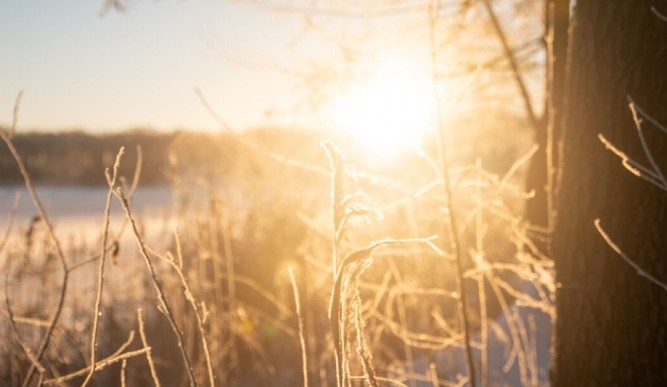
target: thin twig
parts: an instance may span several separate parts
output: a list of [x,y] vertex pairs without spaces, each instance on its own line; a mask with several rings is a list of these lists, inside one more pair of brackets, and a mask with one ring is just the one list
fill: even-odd
[[285,315],[290,315],[292,311],[291,312],[290,308],[277,297],[268,290],[264,288],[257,282],[250,278],[237,274],[234,275],[234,278],[230,278],[230,276],[225,273],[221,273],[221,278],[228,281],[232,281],[245,285],[251,289],[252,289],[262,296],[268,301],[275,306],[278,311]]
[[[227,284],[228,303],[227,305],[230,315],[237,314],[236,285],[234,278],[235,276],[234,261],[231,236],[229,228],[229,221],[227,217],[227,212],[223,209],[221,216],[217,217],[217,220],[221,222],[219,225],[222,236],[224,258],[227,277],[228,277]],[[228,339],[230,347],[230,368],[235,368],[238,362],[238,350],[236,336],[230,331]]]
[[[70,265],[68,268],[70,272],[72,272],[78,269],[96,261],[100,259],[100,254],[95,254]],[[105,250],[108,252],[117,248],[116,245],[118,241],[114,239],[113,243],[109,243]]]
[[160,387],[160,384],[155,367],[151,353],[152,353],[151,347],[148,344],[144,328],[143,311],[140,307],[137,311],[137,315],[139,327],[139,331],[141,340],[144,347],[149,349],[146,353],[146,357],[151,375],[153,381],[156,387]]
[[622,165],[630,172],[636,176],[641,178],[667,192],[667,180],[654,158],[643,133],[642,122],[644,117],[657,128],[667,134],[667,127],[664,126],[645,112],[628,96],[629,107],[631,111],[639,139],[644,153],[649,161],[651,168],[645,166],[630,157],[615,146],[600,133],[598,137],[605,147],[621,159]]
[[657,10],[658,9],[654,6],[651,6],[651,11],[660,19],[665,22],[667,22],[667,15],[664,14]]
[[539,148],[539,144],[534,144],[525,154],[515,161],[509,169],[505,174],[501,180],[499,184],[501,191],[505,188],[509,181],[513,176],[522,166],[526,165],[531,158],[535,155]]
[[[139,350],[122,353],[132,342],[134,340],[135,332],[131,331],[128,338],[113,354],[106,358],[101,360],[94,365],[95,370],[97,371],[101,370],[110,365],[126,359],[140,355],[150,350],[150,347],[145,347]],[[94,368],[92,365],[78,371],[53,379],[45,380],[42,384],[61,384],[72,379],[85,375],[90,372],[90,368]]]
[[502,45],[506,57],[509,63],[518,88],[521,94],[530,123],[535,130],[539,130],[539,123],[533,108],[529,93],[522,76],[521,71],[512,50],[509,45],[507,38],[489,0],[481,0],[491,20],[495,32]]
[[[489,341],[488,336],[488,315],[486,295],[485,276],[481,275],[477,280],[478,284],[478,293],[480,309],[481,351],[481,386],[489,386],[488,371],[488,345]],[[480,188],[480,184],[475,184],[475,191],[476,205],[477,209],[475,219],[475,251],[472,253],[475,264],[483,270],[488,269],[488,265],[485,261],[484,252],[484,236],[486,230],[483,217],[484,213],[482,193]],[[481,160],[477,159],[476,163],[479,171],[482,168]],[[532,156],[537,148],[536,144],[532,149],[533,151],[526,154]],[[479,183],[480,178],[477,172],[476,182]],[[522,159],[527,160],[529,157],[524,156]]]
[[[287,157],[251,141],[242,136],[217,113],[200,89],[196,88],[194,90],[201,102],[204,108],[218,124],[221,130],[226,134],[230,135],[231,139],[248,149],[255,152],[283,165],[303,171],[322,176],[329,176],[329,172],[325,167]],[[391,178],[381,175],[359,171],[355,171],[355,177],[366,181],[371,184],[383,186],[389,189],[404,193],[407,195],[411,194],[411,190],[406,189]]]
[[[180,280],[186,300],[189,302],[193,310],[197,322],[197,326],[201,337],[205,358],[209,380],[209,384],[211,387],[215,385],[213,370],[208,342],[203,324],[203,319],[198,307],[196,300],[187,281],[179,263],[182,263],[181,249],[177,247],[177,262],[169,252],[166,257],[161,255],[156,252],[151,250],[155,255],[161,258],[174,268]],[[179,237],[177,232],[174,232],[174,236],[176,241],[176,245],[180,246]]]
[[663,133],[667,134],[667,126],[664,125],[657,121],[657,120],[647,113],[638,105],[633,102],[630,96],[628,96],[628,99],[633,103],[634,107],[641,116],[646,119],[657,128],[663,132]]
[[[406,312],[406,307],[405,300],[402,293],[397,291],[397,288],[393,288],[389,295],[391,298],[396,300],[396,305],[399,319],[401,326],[408,326],[408,318]],[[402,340],[403,342],[403,349],[405,352],[405,356],[407,364],[408,372],[415,373],[414,357],[412,347],[407,342]],[[393,259],[390,259],[388,263],[390,270],[389,272],[398,285],[403,282],[400,270]],[[416,387],[414,380],[410,380],[410,387]]]
[[45,372],[45,369],[30,348],[22,339],[19,333],[10,303],[9,296],[9,291],[8,287],[9,279],[9,275],[11,267],[11,260],[9,260],[7,269],[5,275],[4,285],[5,301],[5,305],[12,330],[19,344],[22,348],[34,367],[42,374]]
[[299,291],[295,277],[293,268],[289,266],[288,271],[294,296],[295,304],[296,314],[298,321],[300,343],[302,354],[302,361],[303,383],[303,387],[308,387],[308,371],[307,352],[307,348],[304,333],[304,320],[303,315],[301,309],[301,305],[299,295]]
[[643,277],[647,279],[667,292],[667,283],[661,281],[651,275],[645,270],[637,264],[630,258],[614,243],[606,232],[605,232],[600,224],[600,219],[598,218],[594,220],[594,224],[597,230],[609,246],[628,264],[636,271],[638,275]]
[[[377,377],[377,380],[385,383],[389,385],[392,385],[402,387],[408,387],[407,385],[399,381],[387,378],[381,377]],[[367,380],[366,376],[350,376],[351,381],[352,380],[361,380],[363,381]]]
[[[138,350],[127,352],[117,356],[111,356],[100,361],[95,365],[95,370],[99,371],[111,365],[124,360],[139,356],[146,353],[150,351],[150,348],[143,348]],[[52,385],[50,384],[62,385],[62,383],[70,380],[84,375],[89,372],[89,366],[83,369],[74,373],[53,379],[44,380],[44,381],[38,385]]]
[[507,323],[512,339],[512,350],[503,368],[506,372],[511,366],[515,357],[517,358],[520,377],[521,385],[529,385],[528,381],[528,377],[526,369],[526,360],[525,358],[526,352],[522,347],[522,343],[519,330],[520,320],[515,320],[510,308],[495,278],[492,273],[487,271],[484,274],[500,305],[503,314]]
[[137,159],[134,172],[132,181],[130,187],[128,191],[128,197],[131,198],[133,197],[137,189],[141,176],[143,165],[143,154],[141,146],[137,144],[136,149],[137,155]]
[[605,146],[609,150],[621,159],[621,163],[628,171],[636,176],[641,178],[667,192],[667,182],[663,181],[655,172],[647,168],[630,157],[624,152],[619,149],[615,146],[601,134],[598,134],[598,138]]
[[[100,310],[104,284],[104,271],[106,260],[107,243],[109,231],[110,215],[110,210],[113,192],[116,182],[121,159],[124,152],[124,147],[121,147],[118,152],[113,167],[113,171],[110,176],[108,168],[105,173],[109,189],[107,195],[104,213],[104,224],[100,258],[98,269],[98,279],[95,304],[93,315],[93,324],[91,336],[90,353],[90,365],[96,364],[97,341],[97,337],[99,325],[99,319],[101,314]],[[90,367],[90,372],[80,386],[85,387],[92,379],[95,371],[95,367]]]
[[243,138],[218,114],[208,101],[200,89],[196,88],[194,90],[200,100],[201,104],[218,124],[223,131],[231,136],[233,140],[246,147],[261,154],[265,155],[274,160],[282,164],[291,166],[300,170],[311,172],[321,175],[327,175],[327,172],[325,168],[319,166],[288,158],[277,153],[269,150]]
[[179,351],[182,357],[191,386],[197,386],[191,361],[187,352],[182,334],[176,323],[170,306],[166,299],[165,295],[147,251],[145,244],[142,239],[135,220],[130,209],[127,198],[121,189],[117,188],[114,193],[119,199],[128,219],[129,219],[137,244],[151,277],[152,282],[159,302],[159,307],[167,319],[177,338]]
[[24,93],[22,89],[17,95],[13,111],[12,125],[10,130],[9,135],[10,138],[14,136],[18,123],[18,115],[20,107],[21,100]]
[[[15,125],[8,134],[5,130],[0,130],[0,136],[7,146],[11,154],[15,161],[24,180],[24,183],[39,214],[46,226],[48,236],[56,251],[56,256],[61,266],[63,272],[62,277],[62,283],[55,312],[52,317],[36,352],[36,359],[40,362],[50,342],[51,337],[62,312],[68,285],[69,271],[62,248],[58,239],[55,234],[54,228],[42,203],[38,195],[21,157],[9,136],[15,132]],[[32,364],[26,375],[23,386],[29,385],[36,369],[35,364]],[[22,91],[17,97],[14,110],[14,125],[18,121],[17,117]]]
[[[471,386],[476,387],[476,377],[473,359],[469,318],[466,304],[467,298],[467,291],[464,285],[463,268],[463,256],[457,222],[449,168],[447,149],[447,142],[440,104],[441,98],[435,80],[437,57],[436,27],[438,20],[438,4],[431,2],[429,8],[429,33],[431,52],[431,61],[433,84],[433,93],[436,109],[438,144],[438,150],[441,167],[440,171],[446,197],[446,205],[448,216],[448,231],[456,259],[457,281],[457,286],[459,294],[458,305],[465,342],[466,368]],[[527,108],[533,120],[532,109],[528,103]],[[492,10],[489,11],[493,15]]]
[[632,113],[633,118],[635,125],[643,150],[649,161],[652,167],[654,172],[661,182],[667,186],[667,182],[661,170],[658,166],[647,143],[643,133],[642,120],[639,116],[636,104],[632,100],[629,96],[629,107]]

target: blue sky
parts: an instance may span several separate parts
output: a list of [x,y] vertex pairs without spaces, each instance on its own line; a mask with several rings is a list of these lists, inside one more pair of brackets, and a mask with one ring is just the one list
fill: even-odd
[[3,0],[0,5],[0,124],[10,124],[17,92],[24,90],[19,119],[19,129],[58,130],[68,129],[115,130],[144,126],[165,130],[184,128],[203,130],[215,129],[217,125],[201,105],[192,88],[199,87],[218,111],[233,127],[242,128],[277,122],[303,124],[303,116],[286,114],[276,117],[264,118],[267,110],[287,112],[298,100],[296,81],[278,72],[247,65],[231,59],[241,53],[256,53],[278,65],[287,65],[314,54],[322,44],[313,38],[299,38],[304,22],[297,17],[279,14],[248,5],[218,0],[187,0],[134,1],[125,14],[112,12],[100,17],[102,2],[91,0]]

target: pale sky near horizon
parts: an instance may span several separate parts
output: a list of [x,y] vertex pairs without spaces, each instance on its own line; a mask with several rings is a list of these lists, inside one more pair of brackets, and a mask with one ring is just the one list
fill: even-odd
[[180,128],[200,130],[216,130],[218,126],[201,104],[193,89],[198,86],[210,103],[231,126],[239,129],[267,124],[308,125],[308,121],[300,122],[303,116],[287,114],[265,118],[266,111],[288,111],[297,101],[294,80],[277,72],[231,61],[229,53],[259,53],[280,65],[308,55],[320,43],[310,38],[302,38],[303,21],[293,15],[283,15],[245,4],[219,0],[180,0],[134,1],[126,13],[109,12],[101,17],[102,0],[3,0],[0,4],[0,119],[0,125],[9,126],[17,93],[24,89],[17,130],[67,130],[112,131],[141,127],[169,130]]

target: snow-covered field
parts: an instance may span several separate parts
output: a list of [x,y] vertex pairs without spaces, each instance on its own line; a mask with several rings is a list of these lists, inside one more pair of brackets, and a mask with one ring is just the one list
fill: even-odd
[[[530,308],[513,305],[509,312],[502,315],[488,329],[488,354],[489,386],[548,385],[548,369],[551,358],[550,350],[551,318],[543,312]],[[38,193],[56,230],[56,234],[64,241],[86,244],[91,251],[99,251],[95,244],[99,244],[103,223],[107,189],[100,187],[38,187]],[[173,228],[172,212],[173,200],[170,187],[143,187],[137,191],[132,204],[134,214],[140,222],[144,240],[150,245],[157,248],[166,248],[160,245],[171,241]],[[17,193],[21,194],[21,201],[12,224],[12,234],[21,237],[26,231],[37,212],[26,189],[21,187],[0,187],[0,237],[5,233],[9,213]],[[466,375],[463,350],[459,347],[437,351],[432,359],[416,359],[413,370],[421,374],[428,374],[429,362],[434,361],[439,373],[445,375]],[[78,289],[94,289],[94,266],[90,266],[90,270],[77,271],[73,281]],[[118,201],[114,196],[111,211],[111,235],[120,228],[125,216]],[[120,241],[121,249],[127,257],[136,256],[136,242],[130,230],[126,229]],[[110,283],[122,283],[126,291],[130,285],[126,274],[112,268],[108,272]],[[519,329],[521,343],[519,347],[513,344],[510,325],[507,320],[507,315],[512,316],[513,329]],[[481,352],[476,344],[474,351],[476,363],[481,364]],[[143,263],[136,259],[137,271],[143,271]],[[526,292],[530,293],[533,289],[532,284],[526,284]],[[482,339],[476,335],[473,342],[480,344]],[[133,263],[126,261],[122,264],[126,268]],[[515,348],[522,348],[520,355],[516,352]],[[415,385],[431,385],[425,382]]]
[[[62,186],[64,187],[37,187],[37,193],[58,236],[64,239],[84,239],[90,242],[99,237],[102,230],[106,200],[108,189],[101,187]],[[170,216],[172,205],[172,196],[170,188],[165,186],[147,187],[137,190],[132,203],[132,211],[145,227],[146,230],[152,233],[170,223]],[[27,190],[23,187],[6,187],[0,187],[0,233],[4,233],[7,227],[10,212],[17,194],[20,195],[20,201],[13,220],[12,227],[12,232],[24,232],[32,220],[38,213]],[[117,198],[113,196],[111,208],[111,230],[116,225],[122,223],[125,216],[122,208]],[[126,232],[122,241],[126,241],[131,234]]]

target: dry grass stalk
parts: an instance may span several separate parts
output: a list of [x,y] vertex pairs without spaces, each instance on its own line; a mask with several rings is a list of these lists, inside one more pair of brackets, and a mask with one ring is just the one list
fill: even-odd
[[[485,276],[481,275],[477,278],[478,290],[478,296],[480,308],[481,354],[481,386],[489,386],[488,361],[488,316],[486,295]],[[479,173],[476,174],[475,195],[476,202],[475,231],[475,250],[471,253],[474,263],[482,270],[487,270],[489,265],[485,262],[484,249],[484,236],[486,232],[486,228],[484,224],[484,215],[483,200],[481,192],[481,183]],[[538,146],[534,146],[531,150],[523,159],[530,157],[536,150]],[[481,160],[477,159],[476,162],[477,171],[481,171]],[[506,176],[510,173],[514,173],[512,168],[519,163],[515,163]]]
[[177,256],[175,259],[170,252],[165,256],[162,255],[152,250],[149,250],[154,254],[168,263],[173,268],[179,279],[182,287],[185,298],[193,309],[205,357],[208,378],[210,387],[215,385],[213,369],[208,341],[204,326],[204,322],[205,316],[202,316],[195,297],[184,275],[182,266],[183,260],[178,232],[174,231],[174,236],[177,248]]
[[129,336],[125,343],[124,343],[110,356],[97,362],[93,367],[92,365],[78,371],[57,378],[45,380],[42,384],[47,385],[54,384],[59,385],[70,380],[83,376],[89,373],[91,368],[95,368],[96,371],[102,370],[108,366],[123,360],[138,356],[150,351],[150,347],[145,347],[138,350],[127,352],[122,352],[131,344],[134,339],[135,331],[131,331]]
[[[237,306],[236,288],[234,263],[234,259],[232,245],[232,240],[226,210],[223,209],[220,217],[219,224],[220,230],[222,234],[223,252],[227,278],[228,278],[227,283],[228,305],[230,315],[236,314]],[[230,330],[228,338],[231,347],[230,350],[230,368],[236,368],[238,365],[238,352],[236,335]]]
[[37,369],[40,374],[44,374],[45,370],[44,366],[40,362],[40,361],[30,348],[23,340],[20,335],[16,323],[17,319],[14,315],[10,304],[8,284],[9,282],[9,275],[11,268],[10,266],[11,262],[8,262],[8,266],[6,270],[4,282],[4,293],[5,305],[10,325],[17,341],[34,367]]
[[295,277],[293,268],[289,266],[288,271],[289,275],[294,297],[296,311],[296,315],[298,320],[299,332],[299,337],[302,355],[303,386],[308,387],[308,366],[307,349],[304,332],[304,322],[299,295],[299,291]]
[[429,364],[429,371],[430,381],[432,385],[432,387],[438,387],[440,386],[438,374],[437,369],[437,365],[432,360]]
[[336,286],[339,281],[339,274],[344,269],[342,264],[339,270],[338,259],[338,254],[343,218],[345,210],[343,202],[345,194],[344,185],[344,168],[341,151],[329,141],[322,144],[330,162],[331,180],[331,213],[333,228],[332,261],[332,273],[334,282],[334,286],[329,307],[329,316],[334,344],[337,387],[346,387],[345,381],[346,375],[345,366],[344,335],[341,328],[342,322],[342,316],[340,310],[340,285]]
[[168,302],[147,251],[147,249],[139,231],[136,221],[131,211],[129,203],[127,198],[121,189],[119,188],[113,191],[120,201],[132,228],[138,247],[151,276],[151,280],[159,302],[158,307],[164,314],[176,336],[178,342],[178,346],[191,386],[197,386],[196,380],[192,366],[192,363],[187,352],[182,334],[175,321],[174,315]]
[[[446,332],[444,338],[439,333],[423,334],[418,332],[422,327],[415,328],[410,326],[415,321],[408,312],[411,301],[421,295],[450,297],[453,292],[443,289],[411,284],[409,277],[401,278],[397,264],[393,264],[393,256],[400,254],[397,250],[391,250],[392,258],[388,261],[393,273],[386,271],[381,284],[370,282],[363,282],[359,279],[364,268],[371,264],[375,248],[386,244],[406,242],[421,242],[433,248],[432,240],[382,240],[373,248],[356,251],[341,260],[344,242],[352,238],[350,220],[356,217],[373,216],[373,211],[369,208],[356,205],[352,203],[358,196],[347,194],[345,187],[346,171],[341,152],[333,147],[327,150],[331,162],[332,178],[332,216],[334,224],[333,269],[334,282],[329,305],[330,326],[334,341],[334,351],[326,350],[320,354],[309,347],[307,352],[304,328],[313,329],[310,323],[304,323],[305,317],[302,312],[298,288],[293,272],[289,272],[295,299],[299,328],[298,332],[286,326],[280,319],[293,313],[280,299],[251,279],[234,273],[232,252],[224,250],[225,258],[221,257],[218,249],[223,247],[227,250],[231,246],[227,219],[221,217],[207,223],[222,226],[214,229],[216,236],[222,234],[224,246],[218,245],[214,246],[217,255],[213,261],[220,263],[214,281],[206,281],[193,289],[198,293],[200,289],[213,289],[220,304],[213,304],[212,313],[221,323],[217,326],[224,326],[225,322],[230,322],[230,334],[237,338],[239,346],[245,345],[251,352],[255,350],[263,356],[270,352],[261,348],[262,342],[253,337],[247,337],[259,332],[245,332],[232,324],[241,313],[241,309],[247,310],[256,329],[258,321],[266,320],[285,332],[289,338],[300,340],[302,352],[302,368],[304,384],[314,383],[315,374],[311,375],[313,380],[308,380],[308,360],[312,362],[310,369],[319,370],[322,381],[327,381],[327,367],[331,365],[331,356],[336,358],[336,378],[339,385],[347,387],[360,381],[372,385],[405,385],[400,380],[410,384],[422,381],[430,382],[436,385],[454,385],[446,381],[440,381],[434,368],[422,375],[414,371],[414,364],[421,349],[436,350],[447,347],[452,347],[458,350],[465,345],[479,350],[481,345],[464,338],[460,331],[447,326],[448,323],[443,316],[428,322],[432,328]],[[222,352],[223,356],[211,359],[203,326],[206,316],[203,303],[197,303],[183,273],[183,260],[179,237],[176,235],[176,257],[167,252],[165,257],[148,248],[139,233],[129,210],[131,202],[129,193],[123,200],[123,191],[113,191],[120,199],[127,216],[124,223],[132,226],[135,238],[152,275],[153,285],[158,291],[159,308],[168,318],[173,317],[165,298],[161,293],[161,288],[167,292],[166,281],[162,287],[151,265],[148,254],[155,254],[151,258],[160,257],[173,266],[183,286],[185,296],[184,300],[190,303],[198,319],[197,326],[191,325],[186,328],[186,332],[180,331],[173,320],[169,321],[176,334],[182,336],[180,349],[187,370],[191,372],[192,368],[187,362],[187,348],[197,348],[197,328],[201,336],[202,344],[205,353],[210,385],[214,382],[212,367],[219,359],[224,359],[233,348],[224,339],[226,334],[216,334],[215,328],[211,327],[210,337],[221,340],[226,347],[217,352],[215,340],[211,340],[213,351],[216,355]],[[508,270],[516,273],[520,276],[524,274],[516,265],[484,262],[460,275],[459,290],[463,279],[472,279],[477,281],[481,306],[482,336],[486,333],[487,314],[485,310],[485,281],[495,284],[497,294],[507,293],[511,297],[519,297],[517,291],[501,278],[493,275],[493,270]],[[526,329],[517,322],[510,322],[512,328],[516,330],[516,334],[512,334],[515,343],[508,366],[523,353],[526,360],[519,359],[519,364],[525,364],[525,378],[531,382],[535,381],[536,374],[532,371],[535,361],[535,352],[529,345],[535,341]],[[224,284],[226,278],[227,291],[233,301],[236,291],[232,287],[242,283],[257,291],[278,308],[281,317],[277,319],[270,313],[262,311],[259,307],[255,310],[252,305],[243,305],[245,292],[239,292],[238,309],[218,307],[226,302]],[[390,354],[391,361],[402,362],[402,365],[389,364],[379,355],[374,360],[371,353],[380,354],[383,346],[383,332],[394,333],[401,341],[406,356]],[[103,284],[101,284],[104,266],[104,256],[111,247],[106,246],[106,235],[101,254],[67,268],[69,272],[87,262],[100,259],[98,286],[95,315],[99,313]],[[416,194],[412,193],[403,202],[413,200],[418,197],[426,196],[425,201],[442,201],[430,192],[440,185],[451,174],[438,171],[440,179],[428,184]],[[103,361],[97,361],[94,348],[97,338],[95,327],[91,339],[91,361],[89,367],[78,372],[79,377],[87,374],[86,383],[90,380]],[[140,314],[140,331],[144,347],[141,353],[146,355],[154,382],[159,385],[151,355],[151,350],[147,343],[143,327],[143,320]],[[175,313],[189,309],[179,298],[174,300],[171,310]],[[538,306],[540,302],[545,302],[546,297],[536,298],[525,297],[520,300],[526,304]],[[42,378],[49,369],[44,370],[35,354],[30,360],[39,372]],[[360,291],[376,292],[367,305],[362,304]],[[128,355],[122,354],[121,384],[125,385],[125,371]],[[482,210],[478,208],[468,217],[475,220],[480,219],[476,224],[482,223]],[[323,275],[329,271],[328,264],[313,264]],[[52,347],[57,346],[60,350],[59,332],[54,332],[50,335],[54,336]],[[486,371],[488,360],[482,361],[482,379],[484,384]],[[27,319],[20,317],[12,316],[10,311],[10,320],[14,324]],[[474,251],[483,256],[483,246],[478,242]],[[483,355],[486,349],[488,338],[483,337],[481,348]],[[472,381],[468,378],[458,380],[459,385],[467,382],[474,383],[474,371]],[[380,377],[387,370],[396,380]],[[455,231],[455,235],[466,232],[466,220],[461,229]],[[35,320],[35,325],[48,327],[49,323]],[[447,197],[447,204],[452,215],[451,197]],[[501,190],[508,183],[506,178],[500,181]],[[454,171],[452,179],[457,189],[456,179],[458,171]],[[355,342],[357,346],[356,350],[357,360],[351,348]],[[508,175],[513,174],[518,168],[512,167]],[[380,313],[382,303],[385,307],[385,314]],[[478,236],[483,234],[480,230],[484,227],[477,227]],[[360,361],[360,366],[351,362],[352,359]],[[174,277],[160,277],[161,282]],[[415,251],[405,252],[405,256],[412,255]],[[364,325],[363,317],[371,320]],[[518,318],[517,314],[512,314],[513,321]],[[355,375],[361,369],[363,376]],[[195,374],[193,370],[190,375],[192,381]],[[57,376],[55,364],[52,372]],[[318,337],[313,333],[309,332],[310,337]],[[49,383],[62,379],[50,379]],[[437,311],[433,309],[432,314],[437,315]],[[242,250],[238,256],[244,256]],[[116,184],[109,184],[112,189]],[[440,251],[438,256],[445,256]],[[226,263],[227,270],[222,269]],[[393,280],[396,284],[388,284]],[[136,185],[130,188],[132,192]],[[311,307],[305,309],[310,312]],[[120,359],[113,359],[116,363]],[[122,180],[122,186],[126,187]]]
[[13,204],[8,215],[7,222],[7,227],[0,243],[0,253],[3,251],[6,244],[9,239],[9,236],[13,225],[13,221],[20,202],[21,197],[20,193],[17,193],[14,200]]
[[123,359],[121,363],[121,367],[120,376],[121,387],[126,387],[126,373],[127,363],[127,359]]
[[492,272],[486,272],[485,276],[501,307],[501,309],[507,322],[512,340],[512,350],[503,369],[508,371],[516,357],[519,369],[521,384],[525,386],[529,385],[528,378],[528,373],[526,355],[526,349],[522,347],[522,343],[520,331],[521,319],[515,319],[510,307],[497,282],[497,279]]
[[350,290],[351,308],[353,323],[356,333],[357,349],[357,353],[361,360],[362,368],[368,384],[373,387],[379,386],[375,369],[373,362],[373,358],[366,341],[364,333],[365,324],[362,315],[362,303],[357,284],[361,275],[372,263],[372,259],[365,259],[360,262],[351,268],[350,282],[353,286]]
[[[106,260],[107,243],[108,239],[110,218],[110,210],[113,192],[118,176],[118,170],[122,156],[124,152],[124,147],[121,147],[117,154],[113,167],[113,171],[110,176],[108,168],[105,172],[105,175],[109,189],[107,194],[104,215],[103,237],[102,240],[100,258],[98,269],[98,278],[95,303],[93,315],[93,325],[91,334],[90,357],[90,365],[96,364],[97,342],[97,338],[99,326],[99,320],[101,313],[101,305],[104,283],[104,271]],[[86,378],[82,383],[82,387],[85,387],[92,379],[95,371],[95,367],[90,367],[90,371]]]
[[[395,293],[396,288],[392,288],[392,297],[395,297],[399,321],[401,326],[407,326],[407,318],[405,300],[402,294]],[[408,372],[414,374],[415,370],[414,363],[413,348],[409,345],[407,341],[403,341],[403,348],[405,352],[407,365],[406,367]],[[389,265],[391,274],[397,283],[401,283],[403,279],[399,269],[394,260],[390,260]],[[411,289],[405,294],[412,294],[415,289]],[[411,380],[410,387],[415,387],[415,383]]]
[[[14,145],[11,138],[15,131],[22,92],[17,97],[14,109],[14,113],[13,124],[9,132],[0,129],[0,136],[7,146],[19,169],[20,173],[24,179],[24,183],[39,214],[46,226],[49,238],[55,249],[56,255],[61,267],[62,271],[61,287],[59,292],[57,305],[55,310],[38,348],[35,352],[35,359],[39,362],[43,356],[50,342],[53,332],[62,312],[68,285],[69,271],[59,239],[56,237],[53,226],[33,184],[22,159]],[[29,385],[37,368],[36,363],[33,363],[29,369],[23,384],[24,387]],[[40,379],[44,378],[44,374],[40,372]]]
[[141,308],[137,310],[137,316],[139,327],[140,336],[143,346],[148,349],[146,352],[146,357],[151,375],[153,381],[156,387],[160,387],[160,383],[157,374],[152,356],[152,352],[147,340],[144,327],[143,312]]
[[429,31],[433,87],[433,95],[437,106],[436,113],[437,124],[438,148],[440,163],[440,176],[444,187],[448,220],[447,224],[453,252],[456,258],[457,289],[459,294],[458,303],[459,314],[465,341],[466,369],[471,386],[476,387],[476,377],[471,344],[471,332],[467,307],[467,292],[463,282],[464,281],[462,265],[463,257],[458,229],[454,203],[447,149],[447,139],[443,122],[441,106],[441,98],[434,80],[438,79],[436,73],[439,44],[436,37],[436,33],[439,16],[439,4],[435,2],[429,2]]
[[349,254],[345,258],[341,263],[337,274],[329,304],[329,318],[331,326],[335,349],[337,358],[341,360],[338,366],[338,375],[341,384],[345,385],[348,378],[346,367],[347,366],[346,341],[345,327],[347,323],[345,307],[348,303],[346,295],[350,277],[354,272],[346,274],[346,269],[351,266],[369,258],[374,250],[384,246],[411,243],[421,243],[427,245],[434,239],[430,238],[398,239],[386,239],[374,242],[368,247]]
[[343,230],[343,221],[345,213],[345,191],[344,187],[345,175],[342,153],[339,148],[330,142],[326,142],[321,145],[326,152],[330,162],[331,180],[331,209],[332,223],[334,227],[334,238],[332,257],[332,272],[335,281],[338,271],[338,248]]

